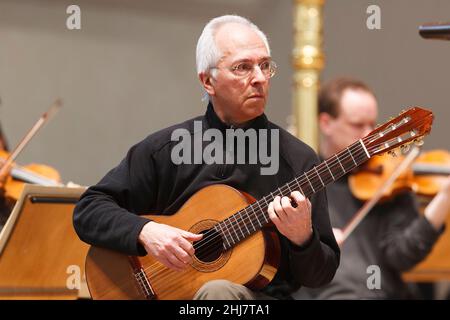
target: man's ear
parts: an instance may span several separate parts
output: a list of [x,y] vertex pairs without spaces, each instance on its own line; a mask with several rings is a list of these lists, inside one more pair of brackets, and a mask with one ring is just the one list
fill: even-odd
[[318,119],[320,130],[325,136],[329,136],[331,135],[333,130],[332,125],[332,121],[333,119],[330,114],[323,112],[319,114],[319,119]]
[[212,78],[210,74],[202,72],[202,73],[199,74],[199,79],[206,92],[211,96],[214,96],[215,94],[215,89],[212,83]]

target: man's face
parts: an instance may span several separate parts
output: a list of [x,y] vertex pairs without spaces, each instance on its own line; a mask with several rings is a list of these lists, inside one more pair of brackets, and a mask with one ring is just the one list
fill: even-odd
[[234,73],[230,69],[244,62],[254,65],[271,59],[269,54],[261,38],[250,28],[240,24],[228,24],[223,26],[217,31],[215,39],[218,47],[222,54],[222,57],[217,64],[214,77],[209,77],[210,85],[205,85],[205,81],[202,80],[206,90],[211,97],[216,112],[221,120],[231,124],[242,124],[262,114],[268,97],[269,80],[261,71],[258,67],[254,68],[247,77],[242,77],[238,76]]
[[334,154],[345,148],[354,142],[364,137],[372,131],[375,125],[377,117],[377,103],[375,97],[369,92],[359,89],[346,89],[343,93],[341,99],[339,114],[335,119],[327,114],[321,114],[320,119],[321,130],[327,142],[331,152]]

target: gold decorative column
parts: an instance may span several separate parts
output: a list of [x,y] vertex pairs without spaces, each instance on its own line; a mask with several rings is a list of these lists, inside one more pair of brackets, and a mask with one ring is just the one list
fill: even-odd
[[320,73],[324,66],[324,56],[322,50],[322,41],[323,17],[322,10],[325,0],[294,0],[294,45],[293,54],[294,76],[293,111],[295,126],[295,135],[318,152],[318,141],[319,133],[317,111],[317,95],[319,87],[319,79]]

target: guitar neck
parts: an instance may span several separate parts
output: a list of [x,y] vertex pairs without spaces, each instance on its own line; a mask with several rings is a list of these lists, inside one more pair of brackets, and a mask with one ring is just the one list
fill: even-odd
[[292,191],[298,190],[307,198],[318,192],[328,185],[337,180],[349,172],[369,159],[370,155],[361,139],[337,154],[331,157],[267,195],[215,225],[215,230],[222,235],[224,248],[229,249],[252,234],[258,231],[268,223],[270,219],[267,211],[269,203],[273,200],[275,196],[289,196]]

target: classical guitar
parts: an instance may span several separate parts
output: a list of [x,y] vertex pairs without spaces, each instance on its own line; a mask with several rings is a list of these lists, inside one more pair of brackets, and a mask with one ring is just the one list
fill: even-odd
[[177,213],[171,216],[147,215],[149,219],[195,233],[204,233],[203,239],[194,242],[195,254],[192,264],[185,270],[180,272],[169,269],[149,255],[142,257],[124,255],[114,251],[92,246],[89,251],[86,260],[86,277],[90,293],[93,299],[191,299],[199,288],[208,281],[216,279],[225,279],[256,289],[266,286],[274,277],[278,267],[280,255],[280,245],[275,230],[268,227],[270,220],[267,211],[268,205],[276,195],[289,195],[291,191],[299,190],[308,198],[317,192],[374,156],[415,142],[420,143],[422,137],[430,132],[434,115],[430,111],[417,107],[413,107],[377,128],[364,138],[359,140],[315,167],[257,201],[250,196],[228,186],[219,184],[206,187],[195,193],[182,207]]

